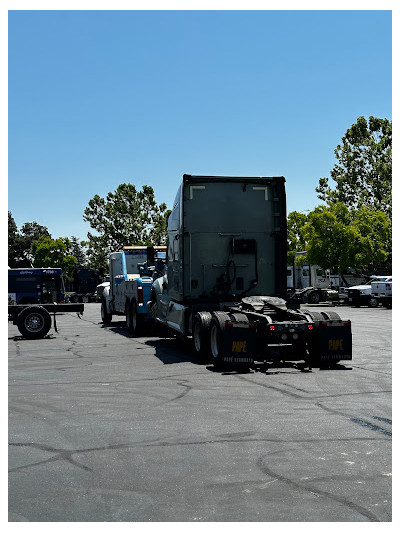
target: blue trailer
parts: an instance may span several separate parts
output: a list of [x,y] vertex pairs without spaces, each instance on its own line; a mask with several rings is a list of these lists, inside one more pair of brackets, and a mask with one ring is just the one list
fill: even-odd
[[154,280],[164,275],[166,255],[166,246],[125,246],[122,251],[111,253],[109,257],[110,279],[110,285],[104,289],[101,302],[101,317],[104,324],[110,324],[115,316],[125,316],[127,330],[138,335],[145,323],[151,319],[147,311],[147,303],[150,299],[151,288]]

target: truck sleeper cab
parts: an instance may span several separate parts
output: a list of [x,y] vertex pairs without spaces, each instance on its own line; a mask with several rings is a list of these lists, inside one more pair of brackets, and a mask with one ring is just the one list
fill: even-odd
[[193,338],[195,351],[203,358],[210,359],[216,366],[228,363],[249,365],[256,360],[279,359],[316,361],[330,363],[351,358],[351,321],[343,322],[336,313],[304,313],[288,308],[284,300],[287,291],[286,282],[286,205],[284,177],[221,177],[184,175],[169,219],[166,275],[153,283],[148,309],[157,322],[175,334]]

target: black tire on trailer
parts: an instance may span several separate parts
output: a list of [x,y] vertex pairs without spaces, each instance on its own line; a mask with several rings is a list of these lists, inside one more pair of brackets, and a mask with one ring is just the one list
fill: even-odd
[[212,318],[210,324],[210,340],[211,360],[215,368],[219,368],[223,363],[223,343],[225,328],[225,322],[230,320],[228,313],[217,311],[212,313]]
[[368,304],[368,307],[374,308],[378,307],[379,304],[379,300],[377,298],[371,297]]
[[102,299],[101,306],[101,317],[103,324],[110,324],[112,321],[112,314],[107,312],[106,302],[105,299]]
[[196,354],[203,360],[208,360],[210,356],[210,324],[212,317],[211,313],[206,311],[202,311],[196,313],[193,320],[193,343]]
[[31,306],[22,310],[18,317],[18,321],[17,326],[22,336],[29,339],[35,339],[42,338],[49,332],[51,325],[51,317],[49,313],[45,308],[38,306]]
[[320,298],[318,292],[314,291],[308,295],[308,302],[312,304],[318,304],[320,300]]
[[390,300],[391,301],[386,301],[385,306],[387,309],[392,309],[392,301]]

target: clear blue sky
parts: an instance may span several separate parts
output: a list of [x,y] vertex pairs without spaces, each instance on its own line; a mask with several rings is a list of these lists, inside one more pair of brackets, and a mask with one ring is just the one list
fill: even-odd
[[347,129],[360,115],[391,118],[391,11],[9,11],[9,207],[19,228],[26,222],[35,221],[48,227],[53,237],[74,235],[84,240],[91,226],[82,219],[84,209],[95,194],[104,196],[123,182],[153,186],[157,201],[171,205],[183,173],[215,175],[284,175],[287,180],[288,212],[312,209],[319,203],[315,191],[319,177],[328,176],[335,162],[334,150]]

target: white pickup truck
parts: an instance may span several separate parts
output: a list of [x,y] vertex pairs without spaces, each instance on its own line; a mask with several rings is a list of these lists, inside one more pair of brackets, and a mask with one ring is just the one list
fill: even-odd
[[390,309],[392,306],[392,277],[387,277],[385,281],[379,280],[381,281],[373,281],[371,284],[371,296],[374,297],[386,307]]
[[350,287],[347,289],[348,299],[348,304],[354,306],[358,307],[364,305],[371,307],[378,307],[380,300],[372,294],[372,283],[385,283],[389,278],[391,281],[391,276],[373,276],[368,280],[364,284]]

